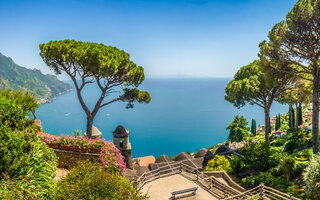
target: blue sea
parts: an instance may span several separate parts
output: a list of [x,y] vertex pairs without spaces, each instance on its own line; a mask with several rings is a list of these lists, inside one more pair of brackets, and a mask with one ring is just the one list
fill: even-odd
[[[252,118],[256,119],[257,124],[264,124],[264,116],[263,109],[257,106],[247,105],[240,109],[235,108],[232,104],[224,100],[225,88],[230,79],[220,79],[216,78],[206,79],[170,79],[158,78],[158,79],[146,79],[139,89],[149,91],[152,98],[150,104],[140,104],[136,103],[133,109],[125,109],[126,103],[120,101],[100,109],[94,121],[94,125],[102,132],[103,136],[106,140],[112,140],[112,133],[118,125],[123,125],[126,129],[130,130],[130,140],[133,152],[133,157],[138,157],[150,155],[157,157],[164,154],[169,156],[173,156],[181,152],[195,152],[202,148],[208,147],[226,140],[229,132],[225,129],[232,120],[235,115],[243,115],[249,122],[249,127]],[[37,116],[41,121],[45,131],[54,134],[71,134],[75,129],[79,129],[85,132],[86,128],[86,116],[78,101],[75,90],[56,97],[57,99],[49,103],[40,105],[36,112]],[[83,95],[88,105],[92,107],[95,103],[99,94],[99,90],[93,83],[83,90]],[[271,116],[280,113],[287,113],[288,107],[275,102],[271,109]]]

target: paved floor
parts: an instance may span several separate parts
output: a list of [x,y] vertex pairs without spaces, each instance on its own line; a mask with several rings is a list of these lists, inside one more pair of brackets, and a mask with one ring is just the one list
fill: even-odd
[[68,173],[69,171],[65,169],[61,168],[57,168],[56,177],[55,176],[54,181],[56,181],[60,180],[65,177]]
[[171,192],[179,190],[182,190],[194,187],[198,187],[198,189],[195,196],[191,196],[183,198],[180,199],[185,200],[213,200],[217,199],[200,186],[198,185],[194,182],[190,180],[179,174],[175,174],[177,175],[167,176],[169,177],[160,178],[144,185],[142,189],[143,194],[147,194],[150,198],[150,200],[166,200],[170,199],[171,196]]

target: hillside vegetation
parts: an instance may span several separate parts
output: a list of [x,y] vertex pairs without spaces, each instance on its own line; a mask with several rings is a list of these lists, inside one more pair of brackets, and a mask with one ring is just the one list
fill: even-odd
[[42,103],[54,99],[58,94],[63,93],[71,89],[70,85],[59,80],[58,80],[56,76],[52,75],[46,75],[42,74],[40,70],[36,69],[29,69],[22,67],[18,65],[10,58],[0,53],[0,89],[8,89],[17,90],[21,89],[25,91],[26,90],[30,90],[37,99]]

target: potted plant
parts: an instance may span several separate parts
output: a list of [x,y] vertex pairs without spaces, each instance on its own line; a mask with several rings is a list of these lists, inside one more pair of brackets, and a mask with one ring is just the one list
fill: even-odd
[[41,141],[45,142],[50,148],[59,149],[60,137],[55,135],[48,134],[43,132],[39,132],[38,135],[40,137]]
[[88,146],[89,142],[88,138],[80,136],[77,136],[74,141],[75,141],[74,146],[74,151],[78,152],[87,153],[88,151]]
[[106,141],[96,138],[98,139],[93,139],[89,141],[89,149],[90,153],[98,153],[100,152],[102,147],[104,146],[105,142]]
[[60,144],[60,148],[61,150],[72,151],[74,147],[74,138],[69,137],[71,136],[65,135],[61,137]]

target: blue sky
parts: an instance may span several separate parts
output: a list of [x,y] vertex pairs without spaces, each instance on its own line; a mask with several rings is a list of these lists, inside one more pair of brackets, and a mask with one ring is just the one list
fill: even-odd
[[0,52],[12,58],[18,64],[30,68],[39,68],[45,73],[51,73],[40,57],[38,45],[51,40],[71,39],[95,42],[115,46],[128,52],[132,60],[145,68],[146,77],[232,77],[238,68],[251,62],[257,58],[258,44],[267,37],[268,32],[274,24],[284,19],[286,14],[293,6],[296,0],[173,0],[144,1],[140,0],[116,0],[112,1],[104,0],[63,0],[42,0],[37,1],[33,0],[18,1],[14,0],[0,0]]

